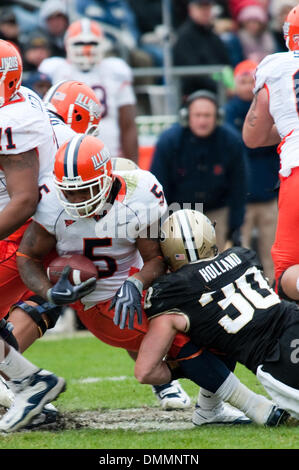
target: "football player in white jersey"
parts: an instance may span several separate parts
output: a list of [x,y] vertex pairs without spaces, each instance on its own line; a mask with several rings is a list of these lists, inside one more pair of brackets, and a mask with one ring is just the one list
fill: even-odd
[[[29,97],[34,105],[33,111],[27,105],[23,115],[19,105],[17,109],[12,109],[12,115],[18,113],[17,142],[25,140],[31,136],[30,144],[38,143],[38,139],[46,141],[44,146],[37,146],[39,157],[49,163],[47,177],[52,174],[56,149],[65,141],[80,132],[90,131],[97,132],[100,119],[102,107],[94,93],[87,85],[74,81],[60,83],[50,89],[46,99],[45,107],[32,91],[21,86],[19,97]],[[59,315],[60,309],[49,309],[47,305],[25,286],[20,277],[16,263],[17,249],[23,234],[31,220],[27,220],[23,226],[6,239],[0,242],[3,257],[0,267],[0,306],[1,318],[9,312],[9,324],[13,326],[13,334],[10,334],[10,340],[21,353],[26,349],[49,328],[54,326]],[[48,405],[38,417],[30,424],[35,426],[54,421],[57,413],[55,408]],[[10,389],[0,380],[0,404],[8,407],[14,398]],[[41,197],[47,189],[44,177],[40,181]],[[33,113],[36,108],[38,112],[37,116]],[[14,135],[15,125],[11,127]],[[55,148],[50,146],[55,141]],[[11,116],[11,123],[15,122]],[[24,131],[24,139],[21,138]],[[57,255],[53,253],[51,257]],[[7,105],[6,110],[10,109]]]
[[[18,246],[18,241],[26,227],[28,221],[35,211],[39,199],[40,189],[43,185],[46,178],[52,171],[55,152],[57,148],[53,132],[46,109],[38,96],[30,90],[21,86],[22,74],[22,61],[18,50],[9,42],[0,40],[0,165],[0,180],[1,184],[0,193],[0,264],[1,268],[0,277],[1,302],[8,303],[11,294],[15,295],[14,289],[18,290],[17,282],[13,284],[12,293],[7,288],[7,282],[12,280],[9,266],[10,260],[14,259]],[[1,430],[15,430],[27,424],[35,415],[40,413],[46,403],[54,399],[63,391],[65,384],[64,380],[47,371],[40,369],[28,361],[15,349],[16,343],[11,331],[10,327],[4,318],[8,310],[0,309],[0,372],[10,379],[17,392],[14,399],[14,410],[9,410],[5,416],[6,423]],[[37,395],[42,388],[42,393]],[[1,382],[0,393],[2,388]]]
[[275,271],[275,287],[280,297],[292,300],[299,301],[299,254],[298,241],[299,219],[299,200],[298,196],[299,178],[299,156],[298,152],[299,140],[299,103],[298,99],[299,69],[299,5],[289,12],[284,25],[284,35],[289,51],[268,56],[259,64],[256,73],[255,97],[246,117],[243,130],[243,137],[246,145],[251,148],[279,144],[278,149],[281,164],[280,173],[280,184],[278,206],[278,219],[275,240],[271,250]]
[[[107,344],[126,349],[134,359],[147,329],[147,321],[142,308],[142,293],[153,281],[156,277],[165,272],[165,266],[159,246],[158,237],[160,220],[167,208],[162,187],[153,175],[149,172],[138,169],[113,173],[108,150],[98,138],[80,134],[61,146],[56,155],[54,170],[54,181],[50,179],[47,193],[40,202],[33,222],[25,233],[19,250],[22,255],[17,259],[20,273],[25,283],[38,294],[52,303],[59,305],[67,304],[73,306],[83,324],[98,338]],[[95,290],[77,301],[75,287],[68,282],[68,268],[63,274],[60,280],[53,287],[40,261],[55,248],[58,254],[75,253],[83,254],[93,261],[99,271]],[[214,396],[211,408],[216,407],[219,413],[210,413],[203,422],[217,421],[222,423],[249,422],[241,412],[223,407],[217,408],[219,401]],[[174,358],[189,340],[181,334],[176,336],[171,348]],[[161,384],[161,400],[167,394],[164,385],[169,389],[169,384]],[[178,383],[174,380],[171,393],[177,395]],[[206,396],[205,403],[210,400]]]
[[76,21],[71,24],[66,32],[65,43],[67,58],[52,57],[44,60],[39,67],[40,71],[50,76],[53,84],[63,80],[77,80],[85,83],[93,89],[101,103],[104,111],[101,126],[101,137],[109,148],[112,156],[129,158],[137,163],[138,157],[138,145],[137,130],[135,122],[135,111],[136,99],[132,85],[132,73],[130,68],[122,58],[112,57],[104,58],[103,45],[105,41],[101,29],[96,21],[85,18]]

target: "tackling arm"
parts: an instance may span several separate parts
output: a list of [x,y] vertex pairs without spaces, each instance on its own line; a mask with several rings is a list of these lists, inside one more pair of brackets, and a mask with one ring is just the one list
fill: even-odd
[[4,171],[7,188],[10,198],[9,202],[0,213],[0,239],[4,239],[24,224],[34,213],[39,200],[38,178],[39,168],[39,163],[36,152],[33,150],[15,155],[0,155],[0,165]]
[[169,383],[172,377],[170,370],[166,363],[163,359],[167,354],[178,331],[183,331],[186,326],[186,320],[183,316],[174,314],[163,314],[154,318],[150,321],[148,330],[140,346],[137,359],[135,365],[135,376],[139,382],[152,385]]
[[266,88],[262,88],[254,97],[251,105],[244,122],[242,135],[245,145],[250,148],[255,148],[267,146],[273,146],[279,144],[281,140],[269,110],[269,97]]

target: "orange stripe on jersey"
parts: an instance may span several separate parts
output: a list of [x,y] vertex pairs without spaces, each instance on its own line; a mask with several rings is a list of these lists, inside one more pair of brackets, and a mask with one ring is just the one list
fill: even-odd
[[266,89],[269,101],[270,101],[270,93],[268,85],[265,83],[264,86],[265,90]]
[[117,195],[116,199],[117,201],[122,202],[124,199],[126,195],[127,189],[126,183],[125,181],[121,176],[117,175],[117,179],[121,182],[121,187]]

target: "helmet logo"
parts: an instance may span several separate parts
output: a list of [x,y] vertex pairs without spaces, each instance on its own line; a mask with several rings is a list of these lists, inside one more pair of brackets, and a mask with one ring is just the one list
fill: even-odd
[[18,70],[18,60],[16,56],[13,56],[9,57],[2,57],[1,60],[0,72],[2,72],[6,70],[12,70],[10,71],[17,70]]
[[299,34],[294,34],[293,37],[293,42],[298,45],[299,43]]
[[97,104],[97,103],[87,96],[82,93],[79,93],[74,103],[80,106],[84,109],[88,111],[92,111],[94,115],[98,118],[101,116],[101,109]]
[[110,155],[108,150],[104,148],[101,151],[91,157],[94,167],[95,171],[96,170],[100,169],[103,165],[104,164],[110,159]]

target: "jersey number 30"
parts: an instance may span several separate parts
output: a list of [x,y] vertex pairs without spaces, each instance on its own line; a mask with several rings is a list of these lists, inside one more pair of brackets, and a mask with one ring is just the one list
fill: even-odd
[[[250,322],[254,314],[257,309],[267,309],[281,301],[273,290],[269,286],[267,282],[256,267],[250,267],[246,273],[234,282],[227,285],[221,289],[224,295],[223,299],[217,302],[226,314],[217,322],[229,333],[234,334]],[[202,306],[213,300],[213,293],[202,295],[199,301]],[[253,282],[258,284],[260,292],[252,287]],[[204,296],[211,296],[210,300]]]

